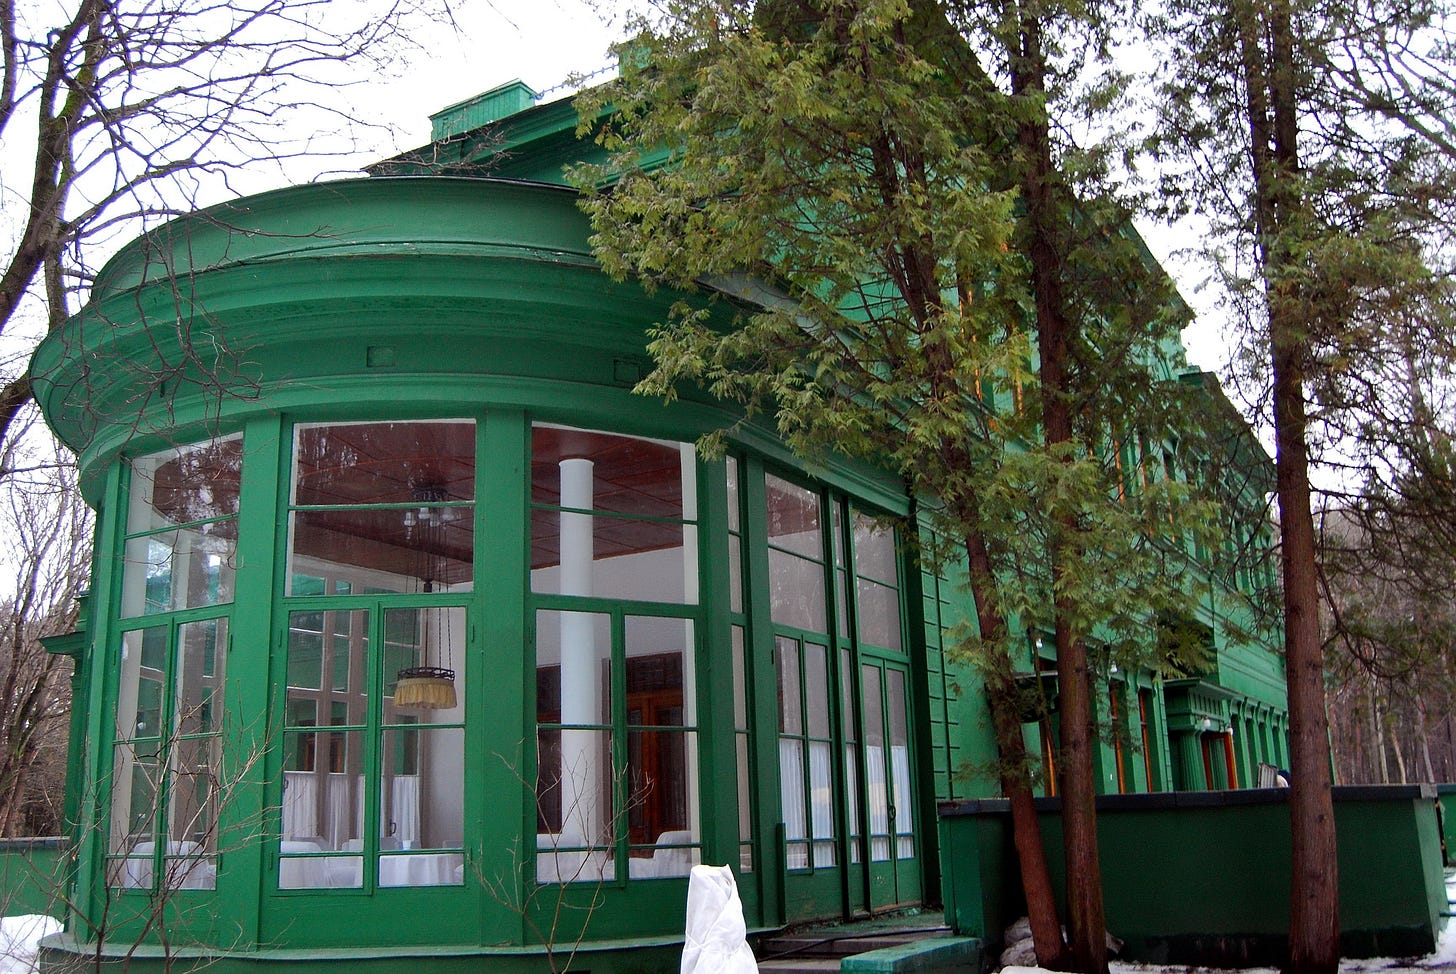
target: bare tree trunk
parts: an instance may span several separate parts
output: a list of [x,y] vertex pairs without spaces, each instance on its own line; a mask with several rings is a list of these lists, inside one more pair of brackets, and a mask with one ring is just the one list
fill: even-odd
[[1435,783],[1437,779],[1432,758],[1428,729],[1428,721],[1426,704],[1423,690],[1419,687],[1415,699],[1417,714],[1417,732],[1425,774],[1424,782]]
[[1373,744],[1380,784],[1390,784],[1390,778],[1385,743],[1384,724],[1379,704],[1376,680],[1373,676],[1368,676],[1370,710]]
[[1396,760],[1399,777],[1399,783],[1403,785],[1409,783],[1408,770],[1401,743],[1401,736],[1397,730],[1392,728],[1390,739],[1393,752]]

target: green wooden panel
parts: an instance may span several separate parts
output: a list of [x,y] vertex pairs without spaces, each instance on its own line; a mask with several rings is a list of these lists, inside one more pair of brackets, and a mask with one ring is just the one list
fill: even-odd
[[[1230,966],[1278,965],[1289,923],[1289,829],[1287,793],[1272,790],[1113,796],[1098,801],[1098,828],[1108,929],[1127,942],[1124,956],[1133,960]],[[1432,786],[1336,789],[1342,954],[1348,957],[1423,955],[1433,950],[1446,905]],[[1001,924],[1021,913],[1019,883],[1005,866],[1014,861],[1005,801],[953,803],[942,807],[942,828],[947,837],[947,895],[959,932],[998,937]],[[1054,801],[1040,804],[1043,841],[1050,849],[1061,845],[1060,821]],[[1059,897],[1065,881],[1059,856],[1048,860]]]

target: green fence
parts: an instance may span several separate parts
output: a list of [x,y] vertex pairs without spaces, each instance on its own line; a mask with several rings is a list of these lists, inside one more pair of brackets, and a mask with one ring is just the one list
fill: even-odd
[[[1284,957],[1289,910],[1290,843],[1287,789],[1263,789],[1216,792],[1104,796],[1098,801],[1098,828],[1108,931],[1125,941],[1124,958],[1160,963],[1197,963],[1218,966],[1278,965]],[[1349,957],[1425,955],[1433,950],[1447,910],[1435,785],[1335,788],[1343,954]],[[1010,833],[1009,806],[1003,799],[942,803],[940,821],[947,918],[959,933],[998,942],[1006,925],[1025,911]],[[1038,801],[1042,833],[1060,902],[1063,888],[1060,809],[1055,800]]]
[[57,902],[64,883],[68,849],[65,839],[56,837],[0,840],[0,915],[46,914],[59,917],[63,911]]

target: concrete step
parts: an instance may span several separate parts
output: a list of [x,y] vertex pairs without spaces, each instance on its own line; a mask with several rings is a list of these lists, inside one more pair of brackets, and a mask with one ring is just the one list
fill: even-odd
[[779,959],[760,961],[758,965],[759,972],[770,972],[770,974],[836,974],[840,971],[841,957],[787,957]]
[[807,957],[843,957],[870,951],[900,946],[915,940],[944,935],[950,931],[943,927],[937,929],[912,933],[900,933],[892,931],[863,935],[821,937],[797,935],[781,936],[765,942],[759,955],[770,959],[782,956]]

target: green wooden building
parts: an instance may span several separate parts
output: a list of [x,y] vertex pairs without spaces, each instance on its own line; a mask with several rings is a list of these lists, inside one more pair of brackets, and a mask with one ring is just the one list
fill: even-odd
[[[852,462],[795,460],[766,429],[740,425],[724,461],[696,457],[692,441],[738,417],[702,395],[665,405],[630,393],[648,366],[643,331],[678,297],[611,282],[591,259],[587,225],[560,168],[582,154],[569,101],[542,104],[517,82],[436,114],[431,146],[379,165],[370,178],[300,186],[224,204],[172,222],[123,248],[98,277],[88,307],[42,344],[34,359],[37,396],[51,427],[78,452],[99,529],[86,632],[62,646],[78,658],[73,913],[47,964],[98,952],[137,964],[197,956],[228,966],[397,965],[404,956],[437,969],[560,968],[573,949],[578,969],[671,969],[678,961],[687,871],[699,861],[734,865],[750,929],[774,929],[805,918],[851,918],[941,899],[936,800],[994,795],[995,781],[963,771],[990,762],[993,746],[974,672],[947,657],[945,634],[970,608],[953,578],[921,569],[907,554],[917,508],[895,477]],[[1210,610],[1198,621],[1217,653],[1213,670],[1185,681],[1116,673],[1103,706],[1132,731],[1101,750],[1107,792],[1241,787],[1286,758],[1283,675],[1276,654]],[[1026,724],[1032,745],[1054,759],[1054,720]],[[1268,460],[1230,409],[1230,431],[1261,470]],[[1268,542],[1256,512],[1240,541]],[[1025,669],[1035,671],[1037,636],[1027,633]]]

